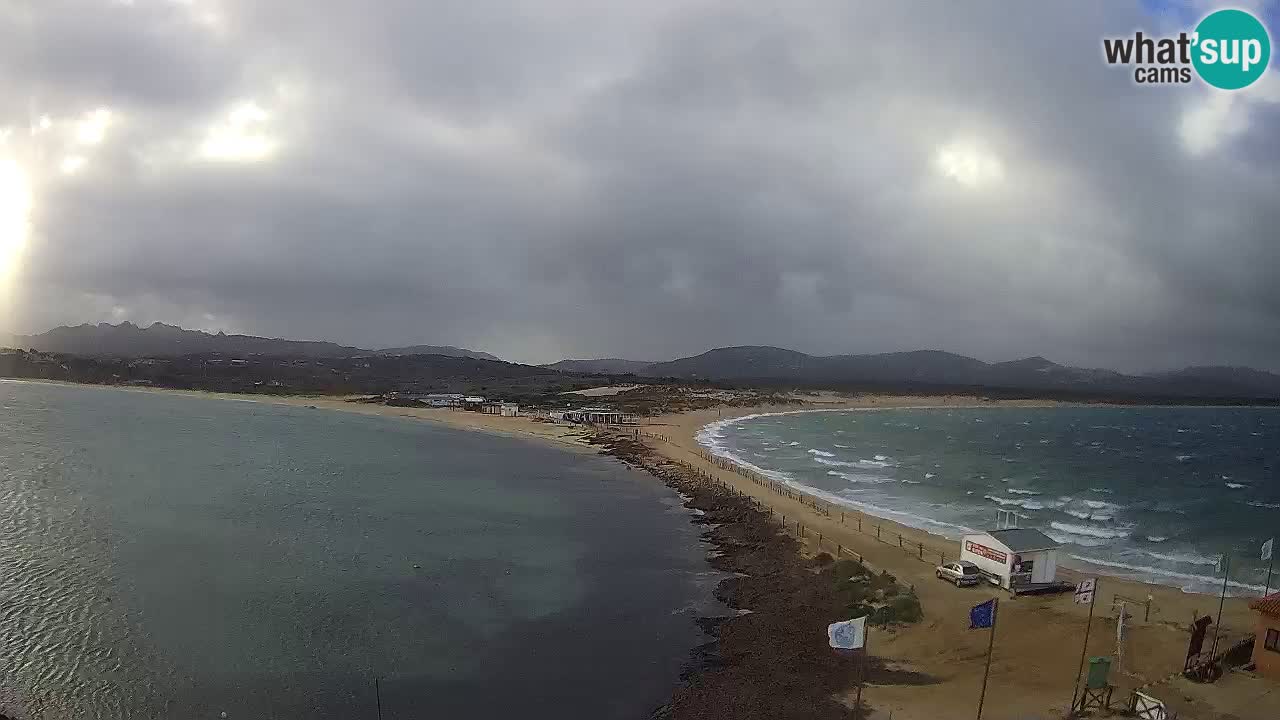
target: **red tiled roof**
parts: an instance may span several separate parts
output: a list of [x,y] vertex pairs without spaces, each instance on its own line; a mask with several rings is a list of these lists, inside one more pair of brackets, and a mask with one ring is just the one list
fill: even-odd
[[1257,610],[1266,614],[1280,616],[1280,591],[1264,597],[1249,601],[1250,609]]

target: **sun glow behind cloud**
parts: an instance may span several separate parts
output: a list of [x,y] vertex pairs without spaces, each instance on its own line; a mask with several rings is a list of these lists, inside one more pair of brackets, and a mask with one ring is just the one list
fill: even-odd
[[278,150],[279,142],[268,133],[269,113],[253,101],[244,101],[235,105],[224,117],[209,128],[199,148],[199,156],[206,160],[222,162],[258,162],[269,158]]
[[[8,322],[11,309],[12,282],[23,251],[27,243],[30,230],[30,218],[33,202],[32,191],[28,176],[14,158],[0,156],[0,318]],[[4,147],[0,144],[0,153],[4,153]]]
[[938,148],[934,158],[935,167],[938,172],[964,186],[971,188],[977,188],[997,183],[1004,178],[1004,166],[996,155],[978,144],[970,141],[954,141]]

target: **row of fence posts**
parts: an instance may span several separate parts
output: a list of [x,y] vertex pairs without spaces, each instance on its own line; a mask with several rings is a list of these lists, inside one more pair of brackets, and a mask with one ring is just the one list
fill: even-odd
[[[722,457],[717,456],[700,448],[697,453],[705,461],[720,469],[733,472],[781,496],[800,503],[825,517],[832,518],[838,513],[841,526],[855,527],[859,533],[871,534],[870,524],[864,532],[864,515],[855,511],[837,510],[813,497]],[[898,547],[908,553],[912,550],[911,545],[915,545],[917,559],[926,562],[926,548],[922,542],[906,540],[900,532],[886,533],[878,520],[874,526],[874,534],[877,541],[892,545],[891,537],[896,537]],[[823,548],[824,536],[819,532],[806,534],[806,529],[798,519],[793,522],[795,530],[801,539],[814,535],[819,549]],[[835,542],[836,555],[846,554],[857,558],[859,562],[863,562],[863,556],[847,549]],[[929,549],[930,559],[935,553],[941,565],[946,563],[946,554]],[[779,517],[785,530],[789,527],[787,519],[779,512]],[[732,490],[726,482],[715,480],[719,485]],[[699,470],[699,474],[708,478],[713,476]],[[638,436],[653,436],[636,430]],[[762,504],[757,501],[756,505],[764,509]],[[773,509],[768,509],[769,514],[773,515]],[[667,438],[658,438],[668,442]]]

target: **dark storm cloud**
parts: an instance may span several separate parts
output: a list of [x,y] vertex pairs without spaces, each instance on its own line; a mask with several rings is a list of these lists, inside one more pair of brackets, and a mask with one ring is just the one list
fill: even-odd
[[[133,319],[372,345],[459,343],[524,361],[607,355],[661,359],[727,344],[779,344],[813,352],[855,352],[938,347],[996,360],[1041,353],[1065,362],[1139,369],[1199,362],[1245,363],[1280,370],[1280,285],[1269,277],[1277,262],[1277,84],[1224,100],[1196,87],[1139,88],[1100,60],[1100,37],[1160,26],[1139,4],[1101,3],[1072,8],[802,2],[773,7],[711,0],[606,7],[596,2],[359,3],[67,2],[0,12],[6,36],[34,29],[17,49],[0,50],[0,86],[22,93],[3,102],[0,123],[21,130],[8,142],[49,143],[47,166],[66,150],[55,141],[24,137],[34,104],[53,117],[52,138],[80,113],[105,105],[119,115],[79,175],[43,171],[32,216],[33,236],[17,279],[17,330],[68,322]],[[255,160],[252,143],[209,146],[211,129],[238,123],[276,146]]]

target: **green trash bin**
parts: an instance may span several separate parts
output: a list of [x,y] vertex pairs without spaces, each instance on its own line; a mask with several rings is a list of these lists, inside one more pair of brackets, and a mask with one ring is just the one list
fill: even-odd
[[1089,659],[1089,667],[1086,684],[1087,688],[1092,689],[1101,689],[1108,686],[1108,677],[1112,661],[1111,657],[1094,657]]

